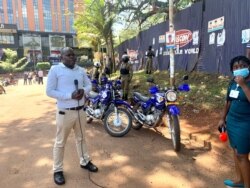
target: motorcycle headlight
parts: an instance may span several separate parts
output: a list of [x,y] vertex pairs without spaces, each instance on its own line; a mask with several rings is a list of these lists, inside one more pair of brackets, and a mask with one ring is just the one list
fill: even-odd
[[167,91],[165,94],[165,96],[167,100],[168,101],[172,102],[176,101],[177,97],[177,95],[175,91]]

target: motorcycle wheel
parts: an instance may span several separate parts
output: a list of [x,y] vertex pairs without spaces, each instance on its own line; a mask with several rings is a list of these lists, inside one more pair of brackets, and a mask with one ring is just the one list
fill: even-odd
[[177,152],[180,151],[181,147],[180,136],[180,128],[179,119],[177,115],[169,115],[169,125],[168,125],[170,130],[171,138],[174,150]]
[[143,126],[140,122],[136,121],[134,123],[133,121],[132,128],[135,130],[140,130],[142,127]]
[[130,131],[132,124],[132,118],[128,111],[123,108],[117,108],[118,115],[118,119],[116,116],[115,111],[114,109],[108,111],[105,116],[104,121],[104,127],[107,132],[112,136],[117,137],[121,137],[125,135]]

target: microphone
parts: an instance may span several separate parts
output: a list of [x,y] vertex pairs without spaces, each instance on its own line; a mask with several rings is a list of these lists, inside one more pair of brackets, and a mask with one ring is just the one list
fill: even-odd
[[75,78],[74,83],[77,93],[79,92],[78,87],[78,79],[77,81]]

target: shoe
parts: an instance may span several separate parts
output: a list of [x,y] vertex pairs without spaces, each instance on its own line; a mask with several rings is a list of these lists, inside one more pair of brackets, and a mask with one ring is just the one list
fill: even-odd
[[225,185],[232,187],[239,187],[243,188],[244,186],[244,184],[242,183],[234,183],[232,180],[226,179],[224,182]]
[[65,184],[65,179],[62,171],[58,171],[60,172],[55,172],[54,175],[54,181],[57,185],[61,185]]
[[89,170],[91,172],[97,172],[98,170],[98,168],[90,161],[86,164],[88,165],[83,166],[85,165],[80,165],[82,169],[83,168]]

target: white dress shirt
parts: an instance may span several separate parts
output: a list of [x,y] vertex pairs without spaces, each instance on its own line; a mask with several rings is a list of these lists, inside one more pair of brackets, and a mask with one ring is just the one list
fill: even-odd
[[46,90],[46,94],[50,97],[57,99],[57,106],[59,109],[76,107],[78,106],[82,106],[84,103],[84,97],[80,100],[78,105],[78,100],[74,99],[71,98],[73,93],[76,89],[75,81],[73,80],[78,80],[78,89],[84,89],[84,95],[88,94],[91,90],[92,86],[91,82],[87,76],[85,69],[77,65],[75,65],[73,69],[68,68],[62,63],[59,64],[51,67],[51,68],[48,74],[47,85]]

